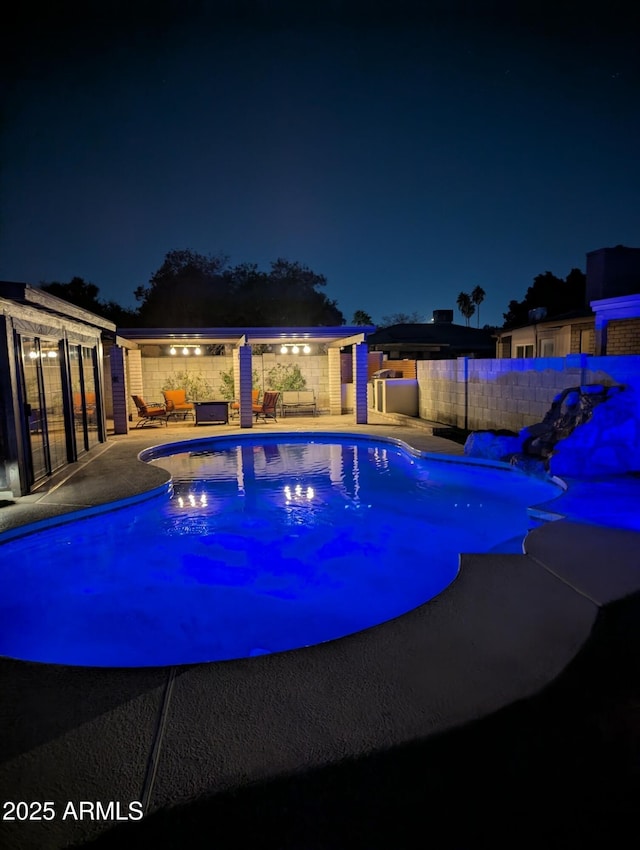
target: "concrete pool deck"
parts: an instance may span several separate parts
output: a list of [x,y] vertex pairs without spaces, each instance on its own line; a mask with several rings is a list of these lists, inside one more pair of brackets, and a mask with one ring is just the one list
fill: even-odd
[[[640,535],[632,529],[640,491],[640,478],[578,484],[564,497],[569,519],[544,524],[528,535],[525,554],[462,554],[460,577],[438,597],[406,615],[350,637],[296,651],[235,661],[170,668],[124,669],[73,668],[0,659],[0,800],[32,804],[25,819],[6,820],[12,809],[5,804],[0,822],[0,847],[41,850],[76,846],[109,847],[396,848],[424,845],[412,837],[420,829],[426,843],[437,819],[450,847],[491,846],[555,846],[609,846],[611,831],[635,813],[640,745],[640,625]],[[167,482],[166,472],[136,460],[141,448],[166,442],[239,432],[237,425],[194,428],[188,421],[112,437],[100,452],[49,482],[46,489],[0,509],[0,532],[123,498],[134,498]],[[293,418],[256,426],[250,434],[320,430],[396,437],[423,451],[461,455],[462,446],[418,428],[372,414],[369,426],[354,426],[352,417]],[[609,502],[609,527],[594,526],[587,509],[600,488]],[[134,801],[140,801],[146,817],[125,822]],[[50,801],[51,820],[36,820],[37,804]],[[514,833],[512,815],[525,820]]]

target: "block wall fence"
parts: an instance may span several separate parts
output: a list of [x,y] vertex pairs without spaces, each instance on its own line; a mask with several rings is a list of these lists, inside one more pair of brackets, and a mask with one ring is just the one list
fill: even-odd
[[640,355],[598,357],[582,354],[575,354],[560,358],[505,359],[482,359],[460,358],[453,360],[417,361],[417,373],[419,389],[419,416],[423,419],[470,430],[510,430],[516,432],[543,419],[557,393],[566,388],[584,384],[623,385],[634,390],[639,403],[638,415],[640,419]]

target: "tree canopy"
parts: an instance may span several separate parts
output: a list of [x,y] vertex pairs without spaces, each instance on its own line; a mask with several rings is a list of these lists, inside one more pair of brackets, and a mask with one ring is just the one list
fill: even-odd
[[483,288],[477,285],[472,291],[470,295],[471,300],[473,304],[477,307],[477,327],[480,328],[480,305],[484,299],[486,294]]
[[134,294],[140,302],[139,319],[140,326],[209,327],[305,326],[342,325],[345,321],[336,301],[329,299],[317,289],[326,285],[326,278],[302,264],[279,258],[271,263],[269,272],[261,271],[256,264],[245,263],[230,268],[224,256],[203,255],[186,250],[168,252],[160,269],[152,275],[148,286],[138,287]]
[[373,321],[370,315],[366,312],[362,310],[356,310],[353,315],[352,322],[353,325],[374,325]]
[[123,307],[112,300],[106,301],[99,298],[99,286],[86,281],[82,277],[75,276],[68,284],[55,281],[49,283],[43,282],[39,285],[41,289],[76,306],[89,311],[121,326],[136,324],[138,319],[137,312]]
[[414,311],[411,313],[400,312],[383,316],[379,327],[384,328],[399,324],[419,324],[423,321],[422,316],[418,311]]
[[537,275],[534,279],[533,285],[529,287],[523,300],[519,302],[515,300],[509,301],[508,310],[504,315],[504,329],[529,324],[529,311],[538,308],[546,308],[546,314],[549,318],[585,308],[586,286],[586,275],[580,270],[574,267],[564,279],[555,276],[550,271]]

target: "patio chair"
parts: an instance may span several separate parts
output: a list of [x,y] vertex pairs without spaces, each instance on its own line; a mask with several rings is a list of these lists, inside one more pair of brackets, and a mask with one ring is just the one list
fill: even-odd
[[267,418],[272,419],[277,422],[276,413],[276,409],[278,402],[280,392],[269,391],[265,393],[261,404],[255,405],[253,407],[253,414],[254,412],[256,423],[260,417],[266,422]]
[[[232,417],[239,416],[239,409],[240,405],[238,401],[232,401],[230,404],[230,412]],[[260,389],[252,389],[252,407],[254,410],[256,406],[259,406],[258,403],[260,393]]]
[[73,392],[73,403],[74,415],[78,417],[82,416],[85,408],[87,414],[88,420],[95,416],[96,410],[96,392],[85,392],[85,407],[83,408],[82,392]]
[[139,418],[134,428],[144,427],[147,423],[163,420],[166,427],[168,424],[168,414],[165,406],[158,403],[147,404],[139,395],[131,395],[134,401],[137,409]]
[[171,390],[162,390],[165,401],[165,405],[168,416],[182,416],[183,420],[189,416],[194,417],[194,405],[186,400],[186,389],[175,389]]

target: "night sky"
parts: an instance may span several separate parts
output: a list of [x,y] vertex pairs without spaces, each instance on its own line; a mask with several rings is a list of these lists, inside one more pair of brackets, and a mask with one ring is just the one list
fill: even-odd
[[301,262],[327,277],[326,296],[336,300],[349,324],[356,309],[368,312],[376,323],[389,314],[415,311],[426,321],[434,309],[456,308],[457,294],[481,286],[486,292],[480,323],[501,324],[510,299],[522,300],[535,275],[548,270],[564,278],[573,266],[584,269],[587,251],[619,244],[640,248],[640,32],[623,4],[548,3],[374,2],[137,2],[64,4],[38,14],[23,3],[21,21],[4,34],[0,278],[36,284],[80,276],[100,286],[100,297],[134,307],[133,289],[147,282],[171,249],[228,255],[232,265],[252,261],[264,269],[279,256]]

